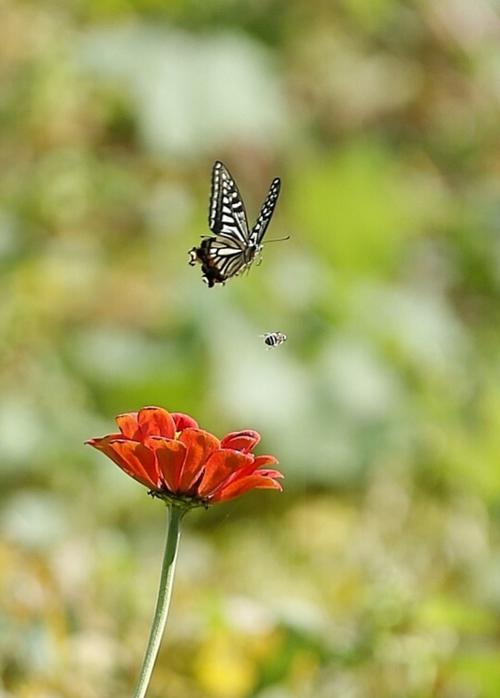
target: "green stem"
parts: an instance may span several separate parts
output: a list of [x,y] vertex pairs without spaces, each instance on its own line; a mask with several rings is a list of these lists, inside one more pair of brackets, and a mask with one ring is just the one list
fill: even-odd
[[160,646],[167,619],[172,591],[180,533],[180,521],[186,509],[171,504],[169,511],[168,526],[159,588],[152,626],[139,678],[133,698],[145,698],[154,666]]

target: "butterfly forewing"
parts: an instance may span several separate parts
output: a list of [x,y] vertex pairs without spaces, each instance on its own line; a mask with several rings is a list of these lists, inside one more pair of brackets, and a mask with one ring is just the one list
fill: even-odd
[[214,165],[212,175],[212,185],[209,212],[209,226],[214,234],[227,238],[242,248],[247,245],[249,236],[247,218],[242,199],[236,184],[226,167],[218,160]]
[[280,192],[281,182],[279,178],[275,178],[272,182],[266,199],[263,204],[255,225],[254,225],[250,234],[250,242],[257,245],[261,243],[273,214]]

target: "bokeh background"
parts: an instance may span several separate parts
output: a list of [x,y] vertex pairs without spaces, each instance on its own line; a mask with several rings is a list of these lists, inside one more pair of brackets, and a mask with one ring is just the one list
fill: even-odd
[[[164,535],[164,506],[82,441],[113,430],[113,415],[150,404],[190,413],[214,433],[253,427],[264,434],[259,451],[277,454],[287,478],[285,494],[259,493],[187,517],[170,622],[150,692],[154,698],[497,698],[500,693],[500,11],[499,0],[254,0],[68,0],[0,0],[0,474],[0,694],[2,698],[98,698],[130,695],[143,653],[154,603]],[[291,241],[267,246],[262,265],[222,288],[208,289],[187,262],[187,251],[206,231],[211,163],[225,161],[240,185],[250,218],[255,217],[273,176],[283,177],[283,191],[268,237],[291,234]],[[259,334],[272,329],[288,333],[287,345],[266,352]]]

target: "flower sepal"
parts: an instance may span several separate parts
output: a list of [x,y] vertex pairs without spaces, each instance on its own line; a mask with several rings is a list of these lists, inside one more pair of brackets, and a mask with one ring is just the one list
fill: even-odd
[[147,494],[153,498],[162,500],[167,506],[175,507],[183,511],[184,513],[192,509],[201,507],[208,509],[211,503],[205,498],[187,495],[177,494],[167,491],[150,489]]

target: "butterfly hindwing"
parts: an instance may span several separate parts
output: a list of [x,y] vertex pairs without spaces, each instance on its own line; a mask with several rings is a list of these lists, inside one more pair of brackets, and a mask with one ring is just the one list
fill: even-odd
[[228,243],[227,239],[217,238],[209,238],[208,246],[208,256],[209,264],[215,267],[222,276],[226,279],[236,275],[246,266],[246,262],[244,252],[241,248],[236,247]]

